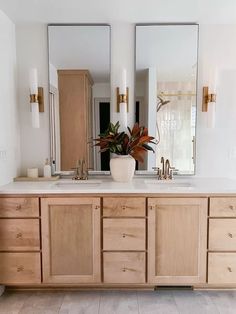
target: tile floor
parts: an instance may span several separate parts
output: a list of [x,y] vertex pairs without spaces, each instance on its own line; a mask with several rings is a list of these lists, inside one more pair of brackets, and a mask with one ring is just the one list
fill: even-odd
[[56,313],[65,314],[135,314],[177,314],[214,314],[218,313],[223,314],[236,314],[236,291],[203,291],[163,290],[158,292],[150,291],[119,291],[71,292],[6,292],[0,298],[0,314],[52,314]]

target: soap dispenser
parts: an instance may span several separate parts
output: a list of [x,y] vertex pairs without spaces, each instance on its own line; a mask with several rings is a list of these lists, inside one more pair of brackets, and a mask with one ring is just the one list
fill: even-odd
[[51,166],[50,166],[48,158],[47,157],[44,167],[44,177],[49,178],[51,177]]

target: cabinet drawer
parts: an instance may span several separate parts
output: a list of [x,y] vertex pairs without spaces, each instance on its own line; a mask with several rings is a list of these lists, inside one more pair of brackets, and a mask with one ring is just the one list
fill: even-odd
[[16,217],[14,218],[23,217],[38,217],[39,215],[39,199],[37,198],[0,198],[0,218],[4,217]]
[[39,219],[0,219],[0,251],[25,251],[29,250],[31,251],[40,249],[39,225]]
[[209,219],[209,250],[214,251],[236,251],[236,219]]
[[236,217],[236,198],[211,198],[210,201],[210,216],[215,217]]
[[103,219],[103,250],[145,250],[146,245],[145,236],[145,227],[146,223],[145,219],[139,218],[126,219],[124,218],[117,219],[113,219],[107,218],[109,219]]
[[209,253],[208,256],[208,283],[211,284],[235,284],[236,282],[236,253]]
[[117,198],[105,197],[107,198],[103,198],[103,216],[114,217],[144,217],[146,212],[145,207],[145,198],[141,198],[139,197],[135,198],[121,197]]
[[0,284],[32,284],[41,283],[40,257],[40,253],[0,253]]
[[129,284],[134,283],[145,283],[145,253],[143,252],[103,252],[104,274],[104,283],[125,283]]

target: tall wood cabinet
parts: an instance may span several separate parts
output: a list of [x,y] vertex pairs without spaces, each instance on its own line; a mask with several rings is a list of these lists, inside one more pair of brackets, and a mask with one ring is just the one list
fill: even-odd
[[205,283],[206,279],[206,263],[207,241],[207,213],[208,207],[207,202],[207,198],[148,198],[148,280],[150,283],[163,284],[184,284]]
[[93,151],[91,143],[92,133],[92,90],[93,80],[88,70],[58,70],[59,107],[60,113],[60,130],[61,152],[61,170],[69,170],[75,166],[78,159],[84,159],[89,168],[93,168]]
[[95,283],[100,282],[101,278],[101,256],[100,258],[101,250],[100,243],[101,239],[100,234],[100,198],[91,198],[41,198],[42,237],[42,256],[43,278],[43,283],[66,283],[70,284],[79,283]]

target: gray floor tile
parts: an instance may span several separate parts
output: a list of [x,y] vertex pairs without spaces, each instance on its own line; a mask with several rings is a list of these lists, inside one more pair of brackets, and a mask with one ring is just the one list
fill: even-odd
[[107,291],[101,293],[101,298],[100,303],[99,314],[139,314],[138,307],[137,297],[137,293],[136,292],[124,291]]
[[101,293],[99,292],[69,292],[65,294],[65,297],[61,306],[59,313],[62,314],[98,314],[99,309],[100,297]]

